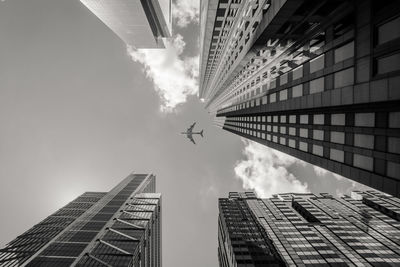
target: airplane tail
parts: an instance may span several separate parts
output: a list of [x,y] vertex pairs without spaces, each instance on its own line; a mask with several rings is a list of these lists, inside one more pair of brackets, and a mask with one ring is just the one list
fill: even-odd
[[203,137],[203,129],[200,133],[201,137]]

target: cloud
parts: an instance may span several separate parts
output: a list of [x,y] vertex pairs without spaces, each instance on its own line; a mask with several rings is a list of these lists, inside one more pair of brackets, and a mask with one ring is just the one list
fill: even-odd
[[172,11],[172,15],[175,20],[177,25],[182,28],[187,26],[187,25],[191,23],[195,23],[195,24],[199,23],[199,14],[200,4],[198,0],[177,0],[174,4],[173,2]]
[[324,177],[330,174],[331,175],[339,181],[343,180],[346,178],[340,175],[329,171],[318,166],[315,166],[314,164],[313,168],[315,173],[320,177]]
[[302,183],[291,173],[286,169],[294,164],[304,164],[303,162],[293,157],[254,142],[241,139],[246,144],[243,153],[246,159],[237,163],[234,170],[237,177],[242,180],[244,189],[248,190],[249,189],[254,190],[259,197],[269,197],[273,194],[289,192],[298,193],[304,193],[309,191],[307,183]]
[[133,60],[142,64],[146,76],[153,81],[155,89],[159,94],[161,98],[161,105],[160,109],[164,112],[171,112],[180,104],[186,102],[188,96],[197,94],[198,90],[199,60],[199,56],[191,57],[183,57],[182,54],[186,44],[184,41],[182,36],[178,34],[170,40],[165,41],[166,49],[145,49],[135,50],[128,46],[128,52]]

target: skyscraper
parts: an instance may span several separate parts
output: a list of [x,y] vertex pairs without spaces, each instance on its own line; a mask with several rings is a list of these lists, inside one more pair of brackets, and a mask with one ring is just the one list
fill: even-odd
[[131,174],[121,182],[108,193],[96,192],[86,192],[12,241],[4,248],[0,250],[0,266],[68,266],[72,265],[81,266],[161,266],[161,194],[155,193],[155,175]]
[[218,240],[218,255],[220,266],[226,267],[231,266],[400,266],[400,199],[374,191],[367,192],[353,192],[351,197],[345,196],[339,199],[334,198],[328,194],[280,194],[268,199],[256,198],[252,192],[241,193],[230,193],[228,198],[219,199]]
[[164,48],[164,44],[162,38],[170,37],[172,21],[171,12],[171,0],[85,0],[80,1],[106,25],[113,31],[128,45],[136,49],[145,48]]
[[400,197],[400,30],[400,1],[354,0],[323,1],[317,0],[278,0],[236,1],[208,0],[201,3],[201,59],[200,96],[223,129],[291,155],[374,188]]

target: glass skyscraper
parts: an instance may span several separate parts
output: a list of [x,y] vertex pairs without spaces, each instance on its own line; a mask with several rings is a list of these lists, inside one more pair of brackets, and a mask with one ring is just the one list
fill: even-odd
[[246,1],[204,0],[201,7],[201,33],[200,96],[209,112],[216,115],[217,124],[230,132],[286,153],[379,190],[400,197],[400,2],[394,0],[380,1],[376,0],[334,1],[308,0],[258,0]]
[[80,1],[128,45],[136,49],[145,48],[164,48],[164,43],[162,38],[167,38],[171,36],[171,27],[172,23],[171,8],[171,0],[85,0]]
[[131,174],[121,182],[108,193],[96,192],[86,192],[12,241],[0,250],[0,266],[129,266],[161,266],[161,195],[155,192],[155,176],[144,174]]
[[392,196],[375,191],[359,192],[355,191],[351,196],[335,198],[328,194],[295,194],[291,193],[275,195],[267,199],[259,199],[251,192],[240,193],[234,192],[229,194],[229,198],[219,198],[218,240],[218,255],[220,266],[226,267],[231,266],[400,266],[400,199]]

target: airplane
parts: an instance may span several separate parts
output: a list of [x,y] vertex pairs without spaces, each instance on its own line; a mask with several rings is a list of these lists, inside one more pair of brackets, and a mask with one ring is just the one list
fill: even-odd
[[182,132],[181,134],[186,134],[186,137],[192,142],[194,143],[192,144],[196,144],[193,138],[193,135],[197,135],[195,134],[201,135],[202,138],[203,136],[203,130],[202,130],[199,132],[193,132],[193,129],[196,123],[195,121],[188,129],[186,132]]

